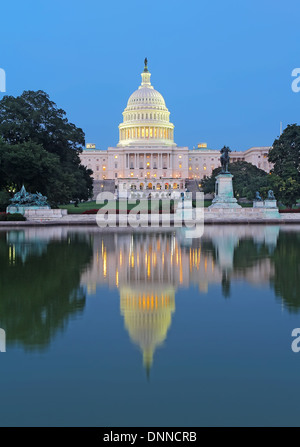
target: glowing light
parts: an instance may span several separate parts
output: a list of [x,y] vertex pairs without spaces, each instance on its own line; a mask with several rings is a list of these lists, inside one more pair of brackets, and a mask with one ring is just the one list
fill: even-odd
[[107,255],[106,250],[105,248],[103,255],[103,276],[106,277],[107,275]]

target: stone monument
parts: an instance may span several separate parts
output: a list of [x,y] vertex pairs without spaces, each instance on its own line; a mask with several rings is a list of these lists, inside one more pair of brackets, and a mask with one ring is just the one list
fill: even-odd
[[42,210],[51,209],[47,201],[47,197],[39,193],[33,194],[27,192],[24,185],[23,185],[20,191],[15,194],[11,200],[11,204],[7,208],[7,213],[11,214],[18,213],[24,215],[26,210],[31,209],[29,210],[37,209]]
[[208,208],[213,209],[221,208],[224,209],[237,209],[241,208],[233,194],[233,187],[232,183],[233,175],[229,172],[228,167],[230,158],[229,156],[230,148],[225,146],[221,150],[221,156],[220,158],[222,169],[221,173],[216,177],[215,193],[215,197],[212,202],[212,205]]
[[258,191],[256,192],[256,196],[253,202],[253,208],[260,208],[263,212],[265,217],[272,218],[279,218],[280,214],[277,205],[277,201],[272,190],[269,190],[268,193],[267,198],[263,201]]
[[41,193],[37,193],[33,194],[26,191],[24,184],[20,191],[15,194],[11,200],[11,205],[8,206],[6,210],[9,214],[19,213],[25,216],[29,220],[49,220],[63,217],[63,216],[67,215],[67,210],[59,209],[51,209],[47,201],[47,197],[42,195]]

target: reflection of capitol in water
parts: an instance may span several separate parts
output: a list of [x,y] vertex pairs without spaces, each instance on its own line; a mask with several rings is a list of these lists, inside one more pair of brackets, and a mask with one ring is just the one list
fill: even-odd
[[192,240],[191,245],[187,245],[183,234],[174,231],[158,233],[135,233],[131,234],[115,233],[107,234],[94,233],[94,258],[92,264],[82,276],[81,283],[86,285],[89,294],[95,293],[97,286],[107,285],[111,288],[118,288],[120,295],[120,306],[126,328],[132,341],[142,349],[145,369],[150,370],[155,349],[164,342],[171,324],[172,315],[175,310],[175,294],[177,289],[196,285],[200,293],[207,293],[210,284],[221,284],[224,296],[229,296],[230,281],[241,279],[257,285],[268,284],[274,273],[272,264],[268,255],[254,261],[249,258],[244,266],[235,266],[235,256],[242,240],[251,240],[258,246],[263,245],[270,254],[276,245],[280,227],[251,226],[206,226],[204,237]]

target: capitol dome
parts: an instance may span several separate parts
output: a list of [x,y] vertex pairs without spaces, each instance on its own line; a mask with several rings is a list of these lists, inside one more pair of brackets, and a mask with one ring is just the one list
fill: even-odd
[[138,89],[130,96],[126,107],[123,113],[123,122],[119,126],[120,140],[118,146],[132,146],[157,145],[174,145],[174,125],[169,120],[170,113],[167,108],[163,97],[158,91],[153,88],[150,81],[151,74],[148,70],[147,59],[145,59],[145,67],[142,75],[142,82]]

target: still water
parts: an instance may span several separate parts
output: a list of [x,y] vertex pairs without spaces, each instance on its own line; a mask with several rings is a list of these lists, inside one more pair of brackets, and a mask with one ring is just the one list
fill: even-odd
[[292,351],[292,329],[300,327],[300,226],[206,226],[202,239],[186,239],[182,232],[144,233],[101,233],[98,228],[69,228],[65,227],[33,228],[0,232],[0,326],[5,332],[6,340],[0,332],[0,362],[0,426],[173,426],[300,425],[299,407],[300,393],[300,354]]

